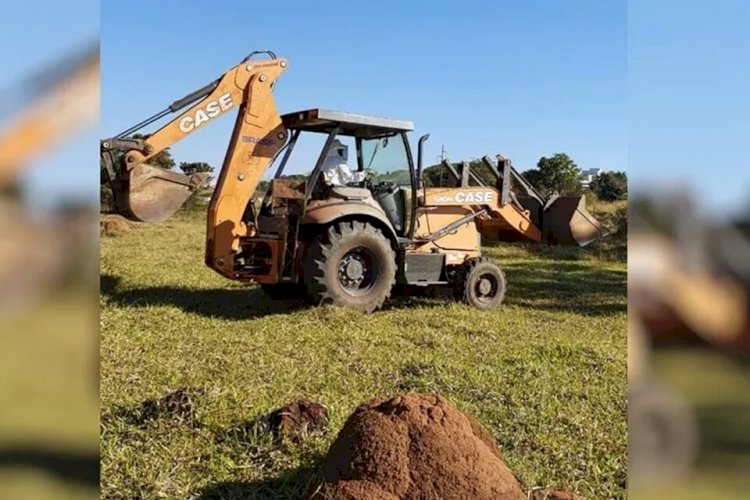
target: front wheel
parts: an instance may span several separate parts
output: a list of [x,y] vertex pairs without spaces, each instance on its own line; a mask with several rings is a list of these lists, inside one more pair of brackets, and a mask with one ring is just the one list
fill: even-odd
[[488,310],[498,308],[502,303],[506,289],[506,283],[504,274],[500,268],[487,258],[476,258],[468,261],[457,274],[456,295],[458,299],[481,310]]
[[367,223],[354,221],[336,224],[332,226],[312,244],[304,268],[304,279],[309,297],[314,304],[333,305],[347,307],[364,312],[370,312],[381,308],[390,294],[395,283],[396,269],[396,256],[389,241],[379,229]]
[[630,479],[640,483],[676,480],[687,476],[694,466],[699,444],[699,429],[692,409],[680,395],[659,381],[646,379],[636,383],[629,383],[628,392],[628,474]]

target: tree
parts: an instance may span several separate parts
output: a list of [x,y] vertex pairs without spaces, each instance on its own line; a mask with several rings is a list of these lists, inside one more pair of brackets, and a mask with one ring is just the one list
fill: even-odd
[[549,158],[543,157],[538,161],[536,169],[531,169],[523,173],[524,178],[546,197],[555,192],[561,195],[579,195],[582,191],[582,187],[580,181],[580,170],[572,159],[566,153],[558,153]]
[[[100,184],[100,209],[106,212],[114,210],[114,196],[109,182],[108,175],[102,166],[100,173],[101,177]],[[176,163],[172,157],[169,148],[166,148],[147,161],[147,164],[169,170],[173,169]],[[117,172],[120,167],[120,162],[124,151],[117,151],[115,155],[113,166]],[[148,139],[148,135],[137,133],[130,137],[134,139]]]
[[436,164],[425,168],[422,173],[422,177],[427,187],[444,187],[457,185],[457,181],[448,170],[447,168],[440,164]]
[[[180,170],[187,175],[192,175],[196,173],[213,173],[214,169],[211,165],[205,162],[181,162],[179,165]],[[209,176],[209,180],[213,177]]]
[[[165,148],[165,149],[149,159],[146,163],[150,165],[169,170],[171,170],[177,165],[172,156],[169,148]],[[146,139],[150,136],[141,134],[134,134],[131,138],[140,139]]]
[[[460,179],[456,179],[454,175],[445,167],[441,164],[437,164],[423,169],[423,178],[427,187],[454,187],[460,185]],[[487,185],[494,186],[497,182],[494,175],[486,165],[479,159],[473,159],[467,162],[472,172]],[[460,176],[460,171],[459,164],[456,163],[455,166]],[[470,179],[469,185],[476,185],[476,182]]]
[[611,201],[627,199],[627,176],[625,172],[603,172],[594,177],[590,185],[590,189],[594,192],[599,199],[605,201]]
[[[211,174],[215,169],[209,164],[205,162],[181,162],[179,165],[179,169],[185,174],[189,176],[198,173],[208,173],[209,175],[207,180],[204,186],[209,184],[212,178]],[[210,197],[210,190],[202,189],[194,191],[187,201],[185,206],[189,209],[201,208],[205,206],[206,199]]]

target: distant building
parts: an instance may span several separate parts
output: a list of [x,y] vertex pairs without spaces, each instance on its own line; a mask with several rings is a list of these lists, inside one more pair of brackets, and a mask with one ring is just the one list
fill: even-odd
[[581,184],[584,188],[588,188],[594,177],[605,171],[600,168],[592,168],[590,169],[582,170],[580,180]]

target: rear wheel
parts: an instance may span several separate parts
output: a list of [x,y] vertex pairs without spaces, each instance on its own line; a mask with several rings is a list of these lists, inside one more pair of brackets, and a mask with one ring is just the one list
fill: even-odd
[[479,309],[486,310],[497,308],[501,305],[506,289],[506,283],[504,274],[500,268],[487,258],[477,258],[469,260],[458,273],[457,278],[456,296],[460,300]]
[[347,307],[365,312],[371,312],[381,307],[389,296],[395,283],[396,269],[396,257],[389,241],[380,230],[369,224],[355,221],[336,224],[331,227],[313,243],[305,263],[304,276],[306,287],[311,300],[315,304],[327,304]]

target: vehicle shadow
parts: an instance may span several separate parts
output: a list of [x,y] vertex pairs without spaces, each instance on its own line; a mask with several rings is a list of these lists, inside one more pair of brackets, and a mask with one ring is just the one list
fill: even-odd
[[261,500],[284,500],[292,498],[305,498],[312,485],[317,483],[319,475],[319,470],[317,466],[310,466],[291,470],[284,473],[279,477],[267,480],[247,482],[235,481],[222,482],[210,485],[199,492],[194,498],[198,500],[211,500],[215,499],[230,500],[256,499]]
[[[588,316],[603,316],[621,314],[627,311],[626,295],[627,283],[627,273],[623,270],[610,270],[593,268],[585,262],[564,261],[547,264],[503,264],[508,288],[503,304],[554,312],[565,311]],[[136,288],[122,288],[118,277],[104,274],[100,279],[101,295],[121,307],[147,307],[157,305],[170,305],[178,307],[186,312],[208,317],[239,320],[286,314],[310,308],[310,304],[303,299],[291,298],[280,300],[273,300],[258,287],[236,288],[196,289],[173,286],[151,286]],[[387,303],[383,310],[442,307],[452,302],[451,291],[447,288],[428,291],[423,293],[403,295],[396,293]]]
[[80,483],[93,488],[99,485],[99,457],[98,450],[93,450],[89,453],[83,453],[79,451],[47,450],[32,446],[4,449],[0,450],[0,471],[6,472],[6,468],[13,471],[23,468],[35,470],[56,476],[64,481]]
[[103,274],[100,278],[100,291],[101,295],[121,307],[147,307],[157,305],[173,305],[187,312],[204,316],[228,319],[249,319],[278,314],[284,314],[309,307],[303,300],[272,300],[258,287],[248,288],[195,289],[171,286],[150,286],[135,288],[122,288],[118,277]]
[[[171,286],[151,286],[136,288],[124,288],[120,286],[120,278],[106,274],[100,276],[100,292],[103,297],[121,307],[148,307],[156,305],[169,305],[178,307],[186,312],[208,317],[237,320],[250,319],[284,314],[307,309],[312,307],[306,300],[293,298],[278,300],[272,299],[258,287],[213,289],[195,289]],[[384,309],[423,307],[439,307],[446,304],[444,300],[429,300],[431,298],[394,296],[388,303]]]
[[696,408],[696,413],[700,428],[702,440],[702,460],[715,463],[724,460],[729,462],[743,460],[743,463],[750,464],[750,437],[746,431],[750,422],[747,409],[747,405],[741,402],[727,402],[708,406]]
[[[544,259],[558,261],[585,261],[594,258],[601,261],[626,262],[627,258],[627,243],[625,238],[619,237],[610,237],[594,242],[585,247],[571,246],[559,246],[535,243],[519,242],[509,243],[514,247],[518,248],[531,255]],[[504,243],[482,241],[485,248],[499,247]]]

